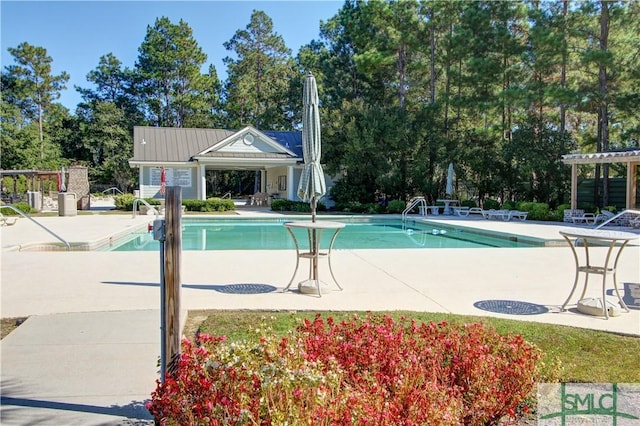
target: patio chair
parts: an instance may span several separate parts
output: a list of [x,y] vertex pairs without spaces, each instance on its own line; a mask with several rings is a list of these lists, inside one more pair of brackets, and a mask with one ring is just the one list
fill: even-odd
[[251,197],[251,205],[260,206],[269,206],[270,204],[269,195],[263,192],[259,192],[254,194]]

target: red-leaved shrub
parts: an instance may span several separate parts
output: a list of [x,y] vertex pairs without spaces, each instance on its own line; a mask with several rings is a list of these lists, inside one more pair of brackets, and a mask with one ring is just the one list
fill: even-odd
[[295,332],[284,338],[276,338],[268,327],[261,327],[249,341],[227,343],[223,337],[201,336],[197,344],[185,340],[175,376],[168,376],[164,384],[159,383],[147,407],[158,423],[169,425],[205,424],[218,425],[447,425],[482,425],[495,423],[504,416],[511,415],[530,393],[537,380],[536,362],[540,356],[539,351],[519,336],[503,336],[480,324],[452,325],[445,323],[418,324],[407,320],[396,322],[389,317],[368,315],[363,320],[354,315],[353,320],[336,323],[331,317],[325,320],[319,315],[313,320],[305,320]]

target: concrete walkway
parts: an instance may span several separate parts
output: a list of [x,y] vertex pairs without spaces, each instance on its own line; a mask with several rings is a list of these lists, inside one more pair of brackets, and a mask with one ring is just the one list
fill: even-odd
[[[23,217],[17,224],[0,230],[2,284],[1,317],[26,316],[30,318],[1,342],[1,396],[0,421],[1,425],[48,424],[88,425],[143,424],[153,422],[143,406],[156,386],[160,333],[159,252],[116,252],[82,251],[36,252],[15,250],[56,239]],[[480,315],[560,324],[636,335],[640,335],[640,247],[637,242],[625,249],[619,262],[618,281],[632,312],[608,319],[578,314],[574,301],[567,312],[558,310],[568,294],[574,278],[574,260],[566,245],[542,248],[474,249],[338,250],[333,257],[334,272],[345,290],[332,292],[320,298],[292,291],[280,293],[291,277],[295,260],[292,250],[260,251],[182,252],[182,283],[181,306],[184,312],[197,309],[328,310],[403,310]],[[69,242],[97,244],[114,234],[144,229],[154,216],[133,218],[129,215],[94,214],[69,217],[44,217],[36,219]],[[566,225],[530,222],[505,222],[439,217],[429,219],[560,241],[558,231]],[[593,277],[588,296],[599,296],[601,282]],[[240,214],[272,216],[274,212],[241,210]],[[592,250],[595,257],[604,257],[604,248]]]

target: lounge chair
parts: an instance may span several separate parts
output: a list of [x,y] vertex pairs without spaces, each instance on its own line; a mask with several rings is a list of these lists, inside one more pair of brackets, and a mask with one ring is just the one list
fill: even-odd
[[571,218],[573,223],[580,224],[578,223],[590,224],[594,224],[596,216],[592,213],[585,213],[581,216],[575,216]]
[[463,217],[467,217],[470,213],[470,208],[468,207],[453,207],[453,212],[455,216]]
[[430,206],[426,206],[426,209],[429,214],[434,215],[439,215],[439,211],[441,206],[436,205],[432,205]]
[[511,216],[509,211],[507,210],[499,210],[492,209],[488,210],[484,210],[483,213],[483,217],[486,219],[496,219],[494,220],[500,219],[506,221],[510,220]]
[[581,209],[568,209],[564,211],[564,221],[576,224],[595,224],[598,220],[603,222],[606,220],[604,216],[596,215],[592,213],[586,213]]
[[573,218],[576,217],[581,217],[585,214],[584,210],[580,209],[565,209],[563,213],[563,220],[564,222],[573,223]]
[[[602,210],[600,214],[598,215],[602,218],[601,222],[603,223],[608,221],[612,219],[616,216],[614,213],[607,210]],[[623,218],[623,217],[620,217],[614,220],[613,220],[606,225],[623,226],[626,224]]]
[[510,212],[509,210],[510,218],[514,218],[518,219],[522,221],[526,220],[528,215],[528,212],[515,210],[511,210]]
[[614,214],[608,211],[604,210],[603,211],[595,216],[594,220],[594,224],[603,223],[615,216]]
[[1,214],[0,212],[0,226],[11,226],[15,224],[17,222],[18,218],[16,217],[7,217]]

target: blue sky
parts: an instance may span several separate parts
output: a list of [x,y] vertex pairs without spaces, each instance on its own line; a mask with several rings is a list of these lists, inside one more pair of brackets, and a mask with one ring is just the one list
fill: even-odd
[[164,16],[176,24],[182,19],[192,28],[194,37],[207,56],[206,68],[210,64],[214,65],[221,79],[226,79],[226,69],[223,64],[222,59],[233,54],[223,48],[223,43],[231,39],[237,30],[246,28],[253,10],[262,10],[272,19],[274,31],[283,37],[288,48],[296,55],[300,47],[319,37],[319,23],[334,16],[343,5],[343,1],[329,0],[229,1],[31,1],[0,0],[1,26],[0,37],[2,68],[16,63],[6,49],[24,42],[45,48],[52,59],[52,73],[58,75],[64,70],[71,76],[66,89],[58,100],[73,112],[81,99],[73,86],[91,87],[85,76],[98,65],[101,56],[112,53],[127,67],[133,68],[138,55],[138,49],[145,37],[147,26],[152,26],[157,18]]

